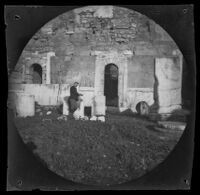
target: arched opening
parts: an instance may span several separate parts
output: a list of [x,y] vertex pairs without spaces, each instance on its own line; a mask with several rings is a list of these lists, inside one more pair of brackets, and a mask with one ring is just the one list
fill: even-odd
[[42,84],[42,69],[41,65],[37,64],[33,64],[31,67],[32,77],[32,83],[35,84]]
[[107,66],[106,64],[104,75],[104,94],[106,98],[106,106],[109,106],[118,107],[118,67],[114,64],[108,64]]

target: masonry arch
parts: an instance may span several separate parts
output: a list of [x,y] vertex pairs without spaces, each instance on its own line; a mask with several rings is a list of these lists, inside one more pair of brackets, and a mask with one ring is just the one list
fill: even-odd
[[40,64],[36,63],[35,63],[31,65],[30,69],[30,73],[32,77],[32,83],[35,84],[42,84],[42,79],[43,81],[42,77],[43,73],[42,66]]
[[106,101],[106,106],[111,106],[118,107],[118,79],[119,73],[118,66],[112,63],[105,65],[104,76],[104,94]]
[[95,51],[90,54],[96,56],[95,65],[95,96],[104,96],[104,81],[105,83],[104,73],[106,65],[110,64],[114,64],[117,65],[118,69],[118,107],[121,112],[127,108],[126,104],[127,84],[127,72],[128,62],[128,58],[132,56],[132,52],[128,50],[122,51],[124,52],[119,52],[114,50],[112,50],[104,52],[102,51]]

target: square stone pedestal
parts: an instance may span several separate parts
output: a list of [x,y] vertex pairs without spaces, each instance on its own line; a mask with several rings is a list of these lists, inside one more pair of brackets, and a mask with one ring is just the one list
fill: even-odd
[[94,115],[97,116],[103,116],[101,115],[105,116],[106,107],[105,104],[105,96],[101,95],[99,96],[95,96],[94,99]]

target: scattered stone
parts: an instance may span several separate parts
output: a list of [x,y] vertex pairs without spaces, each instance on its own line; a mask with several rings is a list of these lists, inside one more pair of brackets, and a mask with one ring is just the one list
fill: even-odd
[[98,121],[105,122],[105,117],[104,116],[100,116],[99,118],[98,116]]
[[89,119],[92,121],[96,121],[98,119],[96,118],[98,117],[94,116]]
[[186,126],[186,123],[182,122],[168,121],[158,121],[158,125],[162,127],[171,129],[175,130],[179,130],[184,131]]
[[85,116],[81,119],[85,120],[89,120],[89,117]]
[[39,107],[38,110],[37,108],[35,112],[40,112],[41,110]]
[[49,111],[45,114],[48,115],[52,114],[52,111]]
[[75,120],[79,120],[80,118],[84,118],[84,115],[83,117],[82,113],[80,109],[77,109],[73,114],[73,116]]

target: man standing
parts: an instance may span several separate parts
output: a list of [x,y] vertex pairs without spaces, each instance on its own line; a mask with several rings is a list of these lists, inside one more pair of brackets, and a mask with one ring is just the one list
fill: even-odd
[[70,89],[69,105],[69,109],[70,113],[74,114],[73,113],[78,109],[76,108],[80,108],[80,103],[81,101],[80,96],[81,96],[83,95],[77,92],[77,88],[79,84],[78,82],[75,82],[71,88]]

